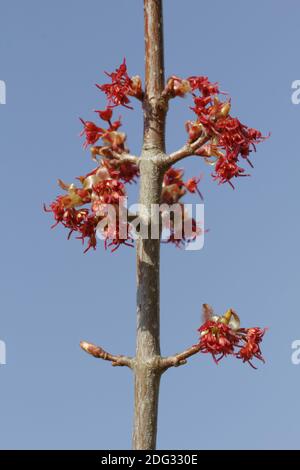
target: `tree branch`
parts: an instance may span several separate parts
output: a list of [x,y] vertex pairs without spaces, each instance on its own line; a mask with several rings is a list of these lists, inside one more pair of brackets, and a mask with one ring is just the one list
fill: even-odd
[[121,153],[119,153],[115,151],[109,146],[95,146],[90,148],[91,152],[92,158],[98,160],[96,157],[97,155],[106,158],[111,159],[115,159],[124,162],[128,162],[133,163],[137,165],[139,164],[139,157],[130,154],[125,151]]
[[[211,137],[205,134],[201,136],[196,140],[194,142],[185,144],[183,147],[176,151],[170,154],[166,157],[159,160],[159,165],[167,167],[171,166],[179,161],[184,158],[194,155],[194,152],[200,147],[207,142],[210,138]],[[198,155],[196,156],[200,156],[202,155]]]
[[193,346],[186,350],[181,353],[166,357],[162,358],[161,359],[160,363],[160,367],[165,370],[171,367],[177,367],[186,364],[188,358],[196,354],[200,351],[200,345],[193,345]]
[[132,155],[128,153],[124,153],[120,154],[114,151],[111,151],[111,155],[113,158],[123,162],[128,162],[133,163],[137,165],[139,164],[139,157]]
[[82,340],[80,343],[80,347],[89,354],[97,358],[99,358],[111,362],[113,366],[126,366],[130,368],[132,368],[133,364],[133,358],[127,356],[119,355],[113,355],[107,352],[100,347]]

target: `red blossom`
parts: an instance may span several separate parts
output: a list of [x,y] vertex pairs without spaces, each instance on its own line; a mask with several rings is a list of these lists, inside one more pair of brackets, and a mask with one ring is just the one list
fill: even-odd
[[88,145],[92,145],[94,144],[105,134],[105,130],[101,128],[100,128],[94,123],[90,121],[84,121],[81,117],[80,119],[81,121],[84,126],[84,128],[80,134],[80,136],[85,135],[86,140],[85,141],[84,145],[85,149]]
[[188,180],[185,184],[185,186],[190,193],[193,193],[198,192],[196,193],[200,196],[201,200],[204,200],[203,196],[198,187],[199,184],[202,178],[202,175],[198,177],[193,177]]
[[[241,176],[245,176],[245,170],[238,165],[239,157],[244,158],[252,168],[253,166],[249,159],[250,153],[256,150],[256,144],[264,141],[267,137],[264,137],[260,131],[250,128],[243,124],[236,118],[230,116],[231,103],[230,99],[224,102],[219,99],[218,94],[220,94],[219,88],[217,83],[211,83],[207,77],[199,76],[194,76],[187,79],[190,85],[192,91],[194,103],[194,107],[191,108],[197,116],[196,122],[190,121],[186,122],[186,129],[189,135],[189,142],[195,142],[202,134],[206,134],[210,143],[195,150],[195,154],[205,157],[215,156],[217,161],[216,167],[213,177],[221,183],[228,182],[233,186],[230,180],[235,177]],[[207,148],[214,149],[211,155],[206,154]]]
[[[129,77],[125,60],[114,72],[106,74],[111,78],[111,83],[96,86],[107,95],[108,103],[105,109],[95,111],[103,121],[108,122],[107,129],[97,126],[94,122],[81,120],[84,127],[81,134],[85,136],[84,148],[91,144],[92,159],[98,163],[98,167],[86,175],[78,178],[83,188],[77,188],[73,185],[68,185],[59,180],[60,187],[68,193],[59,197],[44,210],[54,213],[55,225],[61,223],[72,232],[79,231],[82,239],[89,238],[88,248],[96,248],[95,231],[99,219],[98,208],[106,204],[119,204],[120,198],[126,195],[124,184],[134,182],[139,175],[139,166],[133,163],[122,161],[122,155],[129,153],[126,143],[126,133],[120,132],[121,118],[112,122],[113,107],[120,105],[130,108],[129,95],[140,99],[144,96],[140,76]],[[248,127],[229,114],[231,106],[230,99],[223,102],[216,96],[220,93],[218,84],[210,82],[206,76],[192,76],[184,80],[174,75],[169,78],[162,97],[182,96],[191,92],[194,102],[193,110],[197,116],[195,121],[188,121],[185,126],[189,136],[189,144],[193,143],[192,148],[195,154],[204,157],[205,161],[215,166],[213,177],[221,183],[229,183],[233,187],[232,178],[246,176],[244,168],[240,167],[240,159],[245,159],[252,166],[248,156],[256,148],[256,144],[265,140],[260,131]],[[168,204],[178,203],[187,192],[198,194],[204,199],[198,187],[201,177],[193,177],[184,182],[184,170],[171,167],[166,172],[163,179],[161,202]],[[177,238],[176,227],[172,226],[168,242],[180,247],[191,241],[200,230],[192,218],[194,234]],[[258,354],[257,341],[250,340],[242,346],[239,355],[245,357]],[[129,243],[121,241],[118,230],[109,245],[115,249],[122,244]],[[74,209],[85,204],[92,204],[88,209]],[[100,138],[103,142],[101,146],[94,146]],[[199,139],[199,147],[195,148],[196,139]]]
[[115,121],[110,123],[109,131],[116,131],[120,128],[122,124],[121,121],[121,116],[119,119]]
[[84,243],[86,238],[88,239],[88,243],[87,247],[84,251],[84,254],[85,253],[90,250],[90,248],[96,249],[97,242],[96,231],[97,226],[99,222],[99,218],[97,216],[93,215],[89,215],[81,225],[79,226],[78,231],[80,232],[80,236],[79,236],[75,238],[82,240],[83,245]]
[[165,203],[170,205],[175,204],[186,194],[186,190],[183,182],[177,182],[179,183],[174,183],[163,187],[161,195],[161,203]]
[[200,333],[199,348],[199,352],[212,354],[213,359],[217,364],[225,355],[232,355],[244,362],[248,362],[251,367],[256,368],[251,361],[255,358],[263,362],[265,362],[260,349],[260,344],[267,329],[262,329],[257,327],[245,329],[240,327],[240,319],[236,313],[231,308],[221,317],[214,315],[212,309],[210,309],[208,318],[206,314],[204,324],[198,330]]
[[165,172],[164,177],[164,185],[168,186],[169,185],[176,183],[177,184],[183,184],[182,178],[184,173],[184,171],[183,169],[179,169],[172,167]]
[[236,161],[234,160],[230,161],[228,160],[224,157],[220,157],[217,161],[215,168],[215,172],[213,174],[214,179],[219,180],[220,185],[221,184],[227,182],[234,188],[233,184],[230,180],[234,177],[246,176],[250,176],[244,174],[245,170],[237,165]]
[[187,79],[193,91],[198,90],[201,92],[204,97],[215,95],[219,93],[219,90],[218,83],[213,83],[208,80],[208,77],[204,76],[192,76]]
[[120,180],[125,183],[129,183],[136,182],[136,178],[139,177],[139,169],[137,165],[131,162],[122,162],[115,160],[104,162],[104,166],[106,167],[111,178]]
[[203,353],[208,353],[212,354],[213,360],[217,363],[225,356],[234,354],[234,348],[238,343],[238,338],[235,332],[227,325],[223,323],[214,321],[208,320],[199,328],[200,336],[200,351]]
[[184,170],[171,167],[165,172],[164,176],[162,192],[161,197],[162,202],[170,205],[178,202],[181,197],[185,195],[186,191],[183,180],[182,178],[184,174]]
[[166,94],[172,97],[177,97],[175,96],[183,97],[186,95],[185,94],[191,91],[191,87],[189,81],[185,79],[182,79],[174,75],[168,79],[167,84],[165,91]]
[[99,199],[103,204],[119,204],[120,198],[125,196],[125,189],[123,183],[113,179],[106,180],[100,181],[93,186],[93,192]]
[[174,225],[174,221],[171,221],[171,223],[169,227],[170,232],[168,238],[162,243],[170,243],[176,246],[176,248],[182,248],[186,247],[189,243],[193,241],[201,231],[197,224],[196,220],[193,217],[191,220],[191,233],[187,234],[186,234],[184,230],[184,226],[181,227],[182,230],[179,232]]
[[194,142],[196,140],[202,135],[203,131],[203,127],[200,122],[187,121],[185,125],[186,130],[188,133],[190,142]]
[[256,327],[252,328],[241,330],[246,332],[246,338],[244,338],[245,343],[236,355],[236,357],[243,360],[243,362],[247,362],[255,369],[257,368],[252,364],[251,359],[255,358],[264,362],[265,362],[260,349],[260,344],[265,333],[267,329],[263,329]]
[[117,106],[121,105],[130,109],[133,108],[127,104],[131,102],[127,96],[133,93],[132,86],[133,84],[131,78],[128,76],[127,71],[126,61],[124,58],[123,62],[115,72],[110,73],[106,73],[111,79],[111,84],[95,85],[106,94],[108,101],[111,106]]
[[[112,253],[115,251],[122,245],[130,247],[133,247],[133,240],[130,234],[130,224],[122,222],[118,219],[117,222],[116,227],[112,228],[109,225],[104,232],[105,238],[105,249],[110,248]],[[120,226],[121,222],[123,224],[122,229],[122,237],[121,234],[121,230]],[[126,236],[124,239],[124,234]]]
[[97,112],[98,114],[101,119],[110,123],[111,117],[112,119],[113,110],[109,107],[108,107],[104,110],[95,110],[96,114]]
[[63,196],[58,196],[55,201],[51,203],[49,207],[47,207],[44,203],[44,211],[47,212],[52,212],[54,216],[56,223],[50,227],[53,228],[63,221],[63,219],[65,211],[65,207],[63,201]]

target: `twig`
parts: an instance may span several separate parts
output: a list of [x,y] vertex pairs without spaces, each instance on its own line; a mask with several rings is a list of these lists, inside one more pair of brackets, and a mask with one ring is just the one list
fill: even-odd
[[130,368],[132,368],[133,360],[131,357],[120,355],[113,355],[107,352],[100,347],[82,340],[80,343],[80,347],[89,354],[97,358],[99,358],[111,362],[113,366],[126,366]]
[[137,156],[129,154],[130,153],[124,153],[120,154],[112,150],[111,153],[111,155],[113,158],[123,162],[128,162],[133,163],[137,165],[139,164],[139,159]]
[[125,151],[124,150],[121,154],[115,151],[109,146],[95,146],[90,148],[91,152],[92,158],[97,160],[96,155],[106,158],[111,159],[115,159],[124,162],[128,162],[133,163],[137,165],[139,164],[139,157],[132,155]]
[[[162,166],[164,166],[168,167],[174,164],[184,158],[190,156],[194,155],[194,152],[200,147],[207,142],[210,138],[211,137],[205,134],[205,135],[200,136],[195,142],[185,144],[183,147],[164,158],[161,158],[159,162]],[[200,156],[202,155],[197,155]]]
[[193,345],[193,346],[186,350],[181,353],[166,357],[162,358],[161,359],[160,364],[161,368],[165,370],[171,367],[177,367],[186,364],[188,358],[196,354],[200,351],[200,345]]

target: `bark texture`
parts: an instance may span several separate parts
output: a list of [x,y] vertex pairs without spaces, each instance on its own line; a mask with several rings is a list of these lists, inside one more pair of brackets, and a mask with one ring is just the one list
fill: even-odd
[[[137,332],[136,355],[134,363],[135,385],[135,401],[133,443],[133,449],[155,449],[156,443],[159,388],[162,370],[160,364],[160,238],[153,239],[149,229],[148,238],[140,237],[137,243]],[[164,170],[158,163],[165,155],[165,130],[166,104],[162,96],[164,85],[163,39],[162,0],[144,0],[145,36],[145,93],[143,102],[144,116],[144,141],[140,164],[140,201],[141,207],[140,216],[143,226],[150,229],[152,204],[160,204],[161,190]]]

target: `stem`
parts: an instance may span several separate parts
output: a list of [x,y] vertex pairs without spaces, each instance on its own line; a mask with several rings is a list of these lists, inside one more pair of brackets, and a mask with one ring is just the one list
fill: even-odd
[[113,366],[126,366],[130,368],[131,368],[133,363],[133,359],[130,357],[122,355],[114,355],[106,351],[102,348],[91,343],[85,341],[81,341],[80,343],[80,347],[89,354],[97,358],[103,359],[103,360],[111,362]]
[[162,0],[144,0],[144,18],[145,40],[145,95],[143,103],[144,111],[144,148],[151,148],[156,147],[165,152],[165,119],[167,108],[167,102],[165,98],[162,98],[162,93],[164,89],[164,59],[163,36],[163,23]]
[[162,0],[144,0],[145,28],[145,64],[146,68],[145,93],[143,102],[144,114],[144,142],[140,165],[140,217],[142,225],[148,229],[148,239],[141,235],[137,243],[137,329],[136,356],[134,365],[135,381],[135,402],[133,440],[133,449],[143,449],[148,450],[155,449],[156,443],[158,404],[160,379],[162,371],[160,364],[160,275],[159,271],[160,257],[160,241],[159,230],[157,239],[152,239],[150,232],[151,212],[152,204],[160,204],[163,170],[157,164],[157,160],[163,156],[165,149],[165,125],[166,109],[165,102],[161,97],[164,85],[163,42]]

